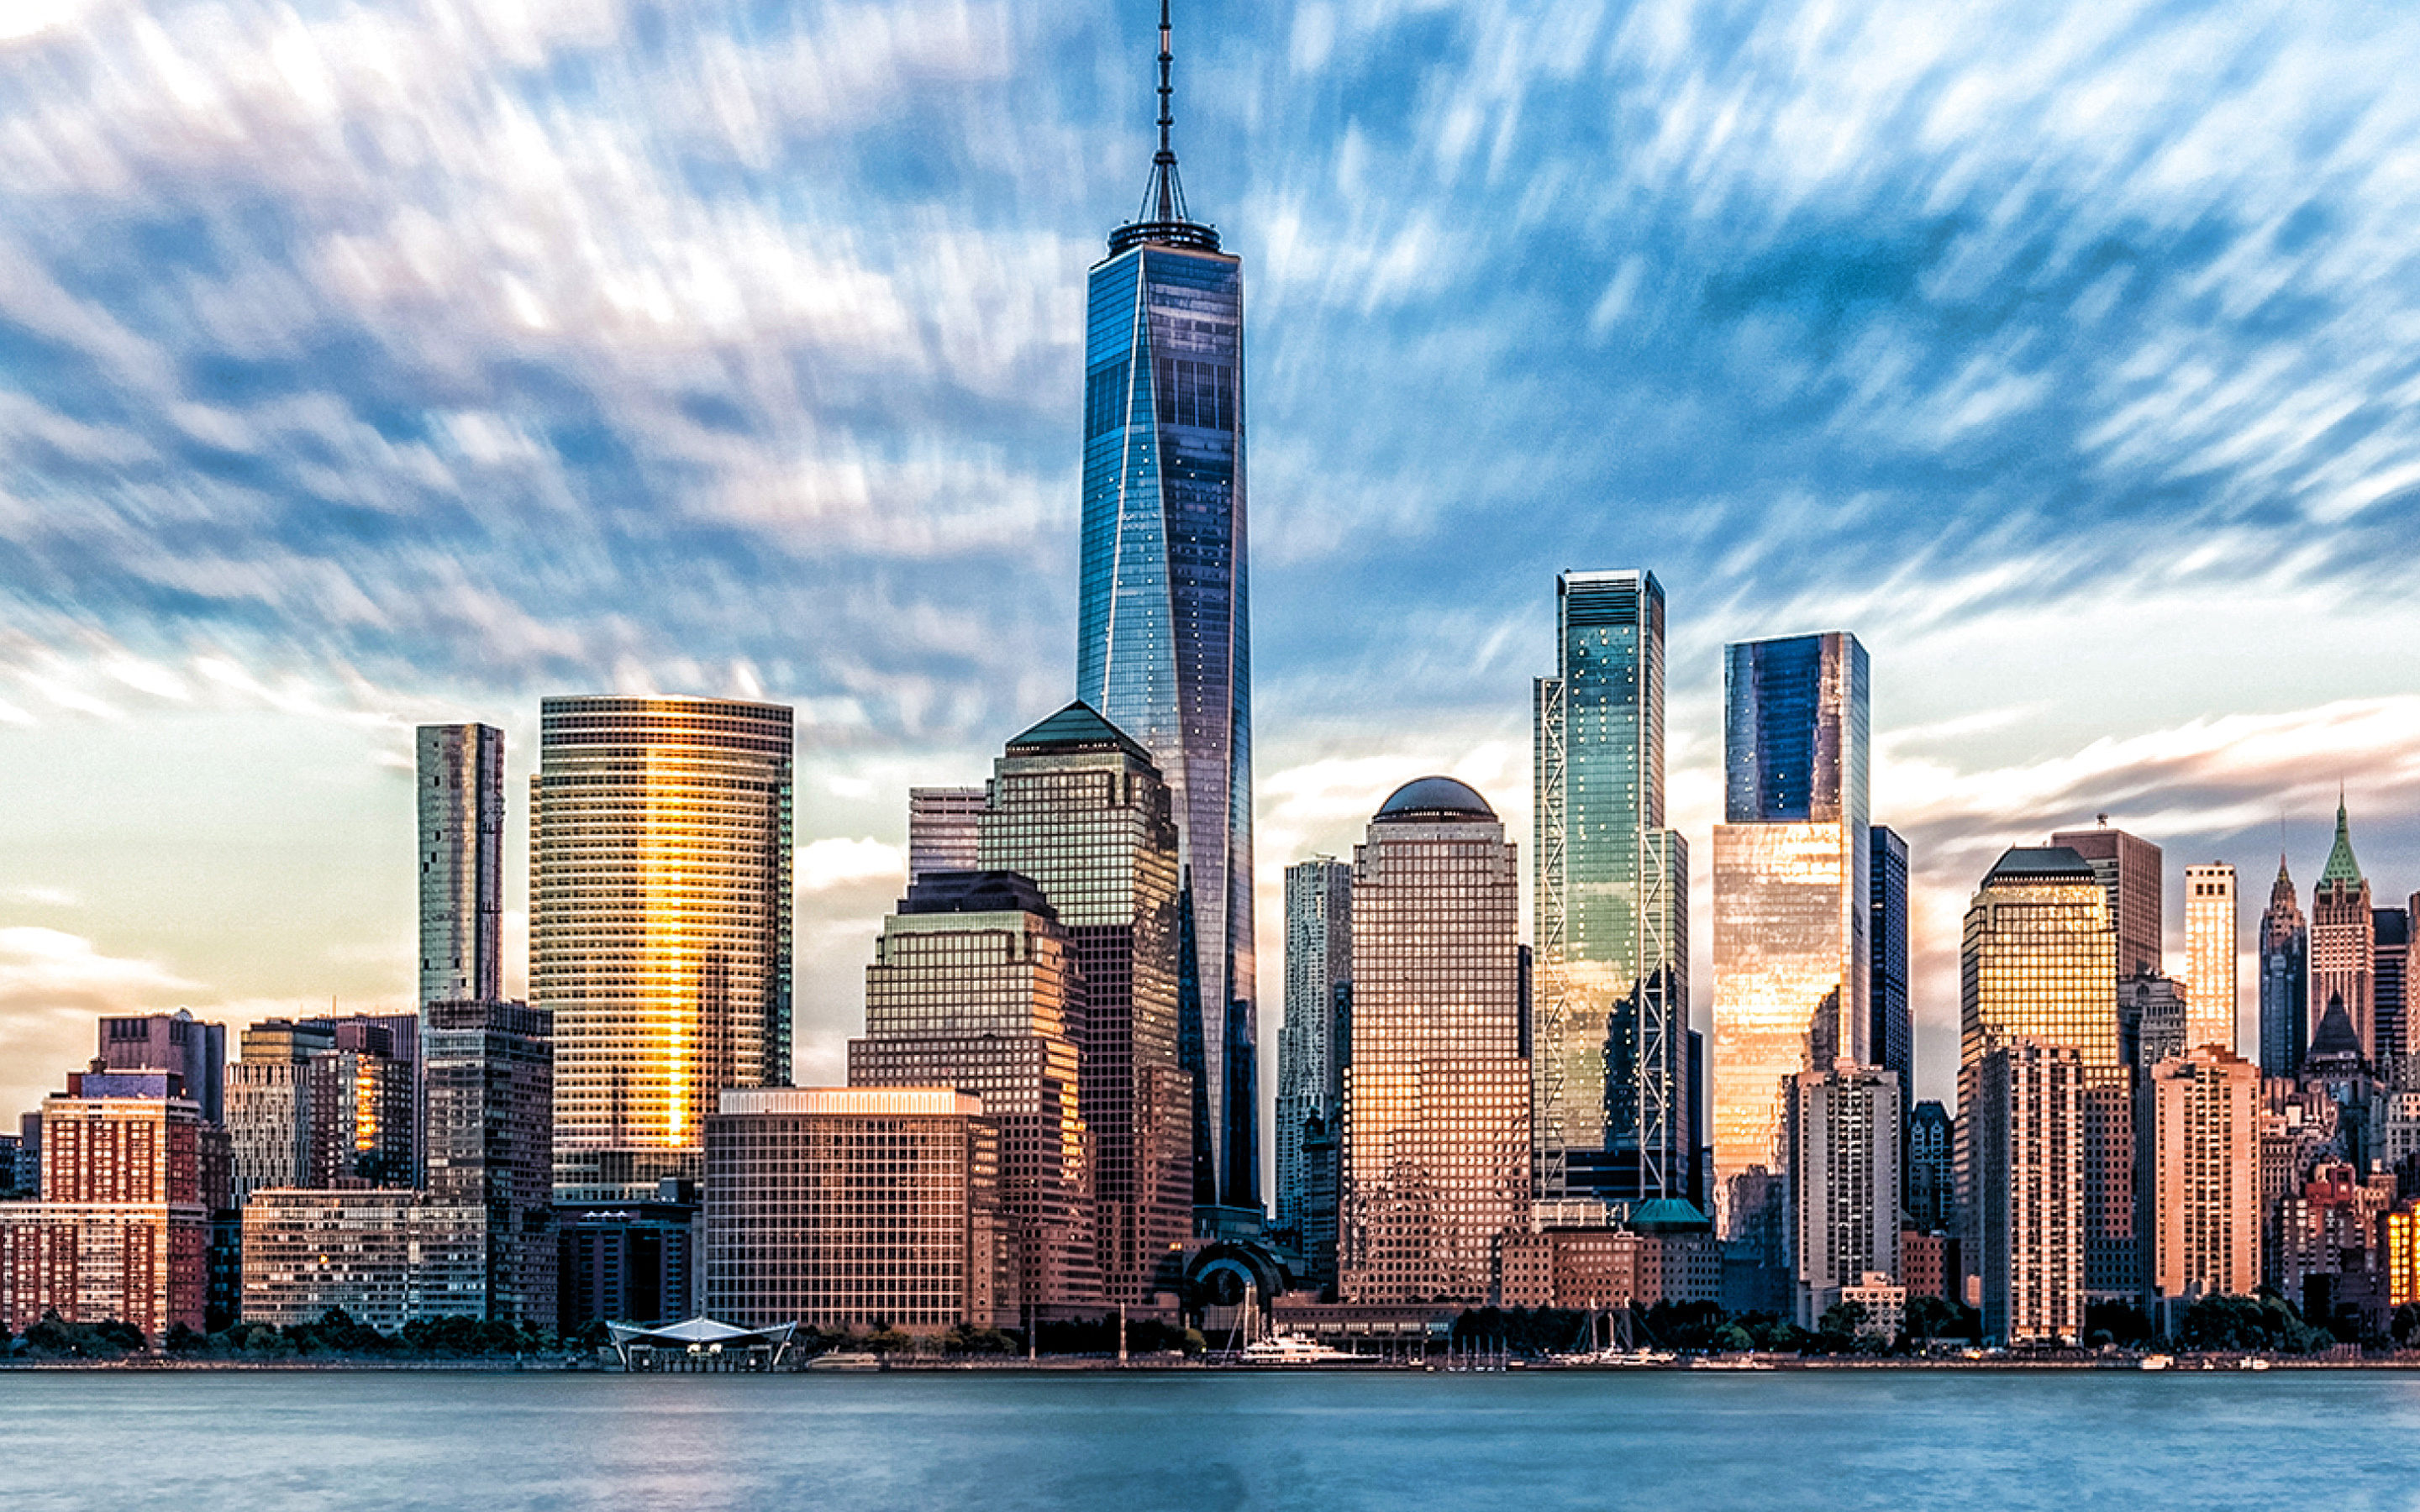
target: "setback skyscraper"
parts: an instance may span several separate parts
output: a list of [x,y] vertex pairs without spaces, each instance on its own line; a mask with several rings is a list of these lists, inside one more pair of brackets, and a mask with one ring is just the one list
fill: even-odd
[[2310,1010],[2315,1019],[2324,1019],[2332,1004],[2342,1003],[2364,1057],[2378,1056],[2374,1007],[2375,939],[2371,890],[2350,846],[2347,810],[2340,797],[2334,845],[2315,889],[2310,930]]
[[[1784,1108],[1787,1080],[1802,1072],[1829,1071],[1839,1060],[1869,1065],[1870,880],[1868,790],[1868,661],[1854,635],[1831,633],[1730,645],[1726,659],[1726,818],[1714,836],[1714,1138],[1716,1177],[1725,1182],[1756,1167],[1787,1174]],[[1737,1237],[1748,1225],[1724,1194],[1726,1237]]]
[[1341,1111],[1342,1064],[1352,977],[1352,867],[1334,858],[1319,857],[1288,868],[1285,874],[1286,922],[1284,1020],[1280,1034],[1279,1082],[1276,1103],[1277,1228],[1295,1245],[1314,1286],[1334,1281],[1340,1172],[1335,1168]]
[[1170,29],[1165,3],[1160,23],[1158,148],[1139,217],[1110,233],[1108,256],[1088,276],[1077,696],[1151,752],[1171,795],[1180,850],[1182,1066],[1193,1076],[1197,1128],[1194,1204],[1259,1210],[1244,405],[1243,284],[1240,258],[1222,251],[1217,230],[1189,218],[1171,142]]
[[502,890],[504,810],[503,732],[485,724],[424,725],[416,731],[420,971],[419,1002],[496,1000],[502,997]]
[[2259,1057],[2262,1072],[2269,1076],[2289,1076],[2299,1070],[2309,1035],[2308,929],[2297,900],[2285,857],[2281,853],[2280,868],[2259,926]]
[[644,1200],[665,1177],[698,1178],[706,1128],[722,1088],[782,1086],[789,1080],[792,978],[793,712],[788,706],[695,698],[585,696],[544,700],[540,765],[532,789],[531,983],[535,1006],[552,1015],[555,1180],[559,1200]]
[[1557,675],[1536,681],[1534,708],[1536,1021],[1532,1103],[1539,1199],[1702,1200],[1694,1174],[1700,1138],[1693,1107],[1688,1025],[1687,853],[1680,835],[1664,827],[1665,596],[1650,572],[1568,572],[1557,579]]
[[2103,886],[2118,941],[2117,974],[2122,978],[2143,970],[2164,971],[2164,856],[2159,846],[2125,831],[2109,827],[2103,813],[2093,829],[2063,831],[2052,835],[2049,845],[2071,849],[2086,860]]

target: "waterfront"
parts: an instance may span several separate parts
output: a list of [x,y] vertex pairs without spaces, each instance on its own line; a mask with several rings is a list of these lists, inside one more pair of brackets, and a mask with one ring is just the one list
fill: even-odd
[[1342,1509],[1410,1505],[1776,1507],[2266,1505],[2321,1501],[2338,1512],[2420,1508],[2420,1380],[2371,1371],[2235,1374],[1819,1372],[1746,1375],[1153,1375],[668,1377],[294,1373],[20,1372],[0,1376],[0,1504],[19,1512],[164,1504],[202,1512],[327,1508],[728,1508],[981,1506],[1136,1512],[1154,1507]]

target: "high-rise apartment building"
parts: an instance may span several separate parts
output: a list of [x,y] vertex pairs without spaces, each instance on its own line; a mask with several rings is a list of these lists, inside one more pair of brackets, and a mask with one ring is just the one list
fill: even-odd
[[419,1001],[493,1001],[502,997],[502,914],[504,812],[504,739],[502,732],[486,724],[424,725],[416,731],[416,756],[420,961]]
[[941,872],[919,877],[887,921],[866,977],[866,1034],[848,1042],[848,1074],[851,1087],[948,1087],[981,1097],[985,1118],[999,1136],[999,1233],[1007,1257],[999,1307],[1006,1315],[1030,1319],[1049,1308],[1098,1307],[1104,1298],[1094,1219],[1093,1146],[1080,1113],[1079,1057],[1075,1034],[1084,1013],[1083,987],[1073,942],[1036,884],[1009,872]]
[[[1854,635],[1830,633],[1730,645],[1726,652],[1726,819],[1715,830],[1714,868],[1714,1140],[1715,1174],[1723,1181],[1758,1166],[1787,1176],[1784,1103],[1789,1078],[1844,1061],[1870,1064],[1870,1001],[1868,660]],[[1736,1239],[1751,1226],[1724,1192],[1724,1233]]]
[[330,1308],[341,1308],[354,1320],[391,1335],[414,1319],[481,1319],[489,1316],[486,1212],[479,1205],[440,1200],[410,1189],[264,1189],[245,1203],[241,1219],[241,1312],[245,1319],[280,1327],[318,1321]]
[[1665,825],[1665,594],[1651,572],[1565,572],[1557,582],[1557,669],[1534,688],[1535,1043],[1532,1063],[1537,1196],[1543,1200],[1704,1200],[1695,1177],[1701,1133],[1694,1124],[1688,1058],[1688,865],[1685,842]]
[[2340,798],[2333,848],[2315,889],[2309,934],[2310,1009],[2314,1021],[2324,1018],[2333,1003],[2342,1003],[2365,1058],[2378,1055],[2374,1004],[2375,942],[2371,891],[2351,849],[2346,808]]
[[2074,1047],[2022,1037],[1996,1041],[1962,1072],[1962,1128],[1967,1133],[1970,1170],[1968,1233],[1980,1283],[1982,1322],[1985,1338],[2012,1345],[2080,1340],[2086,1310],[2086,1119],[2083,1058]]
[[[1998,1047],[2026,1041],[2073,1051],[2079,1101],[2081,1173],[2073,1231],[2080,1237],[2084,1282],[2096,1299],[2129,1300],[2139,1294],[2139,1262],[2134,1229],[2132,1073],[2122,1057],[2115,951],[2105,885],[2085,859],[2067,847],[2011,849],[1988,872],[1965,917],[1962,954],[1961,1127],[1967,1131],[1970,1162],[1960,1180],[1962,1193],[1974,1193],[1998,1175],[1983,1167],[1975,1122],[1964,1111],[1978,1094],[1972,1085],[1984,1058]],[[1993,1252],[1988,1242],[1969,1242],[1966,1253],[1987,1262]],[[1965,1218],[1970,1242],[1987,1214],[1976,1208]]]
[[2233,866],[2222,863],[2186,866],[2185,887],[2187,1041],[2190,1046],[2215,1045],[2232,1054],[2237,1047],[2238,981],[2238,925],[2237,875]]
[[1905,1157],[1907,1217],[1918,1227],[1928,1232],[1957,1229],[1954,1119],[1939,1102],[1928,1101],[1916,1103],[1909,1119]]
[[172,1014],[105,1016],[99,1021],[97,1053],[105,1069],[130,1071],[155,1069],[178,1072],[187,1097],[199,1106],[205,1122],[224,1124],[224,1070],[226,1058],[225,1026],[195,1020],[189,1010],[180,1009]]
[[705,1196],[705,1305],[707,1315],[749,1329],[801,1322],[825,1329],[882,1323],[911,1334],[995,1325],[1001,1257],[998,1239],[998,1142],[979,1097],[947,1088],[740,1088],[721,1093],[720,1112],[708,1119]]
[[2279,871],[2259,926],[2259,1057],[2265,1075],[2289,1076],[2299,1070],[2309,1037],[2309,934],[2284,856],[2281,853]]
[[240,1037],[240,1058],[225,1070],[224,1109],[233,1153],[233,1193],[238,1201],[265,1187],[411,1186],[419,1152],[416,1065],[395,1057],[393,1030],[375,1019],[266,1020],[245,1027]]
[[532,787],[532,1005],[551,1014],[554,1037],[554,1181],[562,1199],[645,1196],[662,1178],[697,1176],[706,1121],[721,1088],[785,1085],[790,1066],[793,926],[793,711],[786,706],[711,699],[589,696],[543,701],[540,766]]
[[1900,1110],[1898,1077],[1886,1069],[1842,1063],[1827,1071],[1797,1073],[1787,1083],[1792,1207],[1791,1243],[1799,1326],[1812,1329],[1826,1310],[1842,1301],[1841,1293],[1875,1273],[1896,1280],[1900,1273]]
[[1180,844],[1183,1068],[1194,1077],[1197,1206],[1260,1209],[1253,906],[1250,687],[1246,518],[1242,262],[1187,211],[1171,140],[1170,34],[1164,8],[1160,31],[1158,148],[1138,218],[1116,228],[1088,279],[1077,696],[1149,751],[1167,785]]
[[2136,1122],[2142,1186],[2140,1222],[2146,1268],[2144,1298],[2157,1318],[2206,1295],[2250,1297],[2261,1282],[2260,1072],[2231,1051],[2213,1045],[2199,1045],[2149,1072],[2141,1087]]
[[2089,866],[2103,886],[2117,938],[2116,972],[2122,976],[2145,970],[2164,972],[2164,858],[2160,846],[2110,825],[2104,813],[2094,828],[2055,832],[2048,844],[2075,851]]
[[1341,1112],[1342,1039],[1352,980],[1352,866],[1332,857],[1315,857],[1286,869],[1285,995],[1275,1111],[1276,1226],[1303,1259],[1311,1284],[1323,1288],[1334,1283],[1340,1173],[1335,1169]]
[[1373,817],[1355,856],[1353,889],[1354,970],[1350,1050],[1345,1068],[1339,1295],[1347,1303],[1384,1304],[1491,1300],[1497,1243],[1527,1223],[1530,1198],[1529,1066],[1525,1050],[1516,850],[1484,799],[1459,780],[1430,776],[1398,788]]
[[1892,1071],[1899,1079],[1901,1109],[1913,1108],[1914,1034],[1909,992],[1908,855],[1905,841],[1886,826],[1873,826],[1870,832],[1869,1045],[1873,1063]]
[[2384,1068],[2412,1052],[2411,1019],[2409,1015],[2409,966],[2412,913],[2402,905],[2373,909],[2373,1057],[2385,1075]]
[[972,872],[980,869],[980,825],[987,795],[982,786],[909,788],[908,798],[908,879],[910,886],[926,874],[947,872]]
[[558,1316],[556,1291],[558,1247],[552,1213],[552,1037],[548,1013],[517,1002],[434,1000],[424,1005],[427,1100],[427,1191],[431,1203],[479,1211],[485,1253],[482,1290],[487,1318],[551,1326]]
[[984,868],[1018,872],[1039,885],[1072,943],[1086,998],[1078,1032],[1078,1112],[1093,1142],[1094,1207],[1103,1284],[1112,1304],[1147,1301],[1161,1259],[1186,1240],[1201,1143],[1192,1119],[1199,1103],[1180,1061],[1181,917],[1178,842],[1167,787],[1148,750],[1078,702],[1011,739],[997,764],[981,831]]

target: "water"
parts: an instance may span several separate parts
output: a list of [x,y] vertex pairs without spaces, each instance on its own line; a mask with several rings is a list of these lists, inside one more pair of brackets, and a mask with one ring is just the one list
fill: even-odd
[[1847,1373],[1442,1376],[1326,1375],[640,1377],[368,1373],[38,1373],[0,1372],[0,1506],[17,1512],[160,1505],[199,1512],[323,1509],[1063,1507],[1101,1512],[1173,1508],[1344,1509],[1407,1506],[1735,1508],[1958,1506],[2031,1508],[2325,1506],[2329,1512],[2420,1508],[2420,1375],[2344,1372],[2249,1375]]

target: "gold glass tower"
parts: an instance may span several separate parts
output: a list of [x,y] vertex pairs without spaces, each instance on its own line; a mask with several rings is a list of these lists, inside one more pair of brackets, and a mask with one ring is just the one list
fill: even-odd
[[704,699],[586,696],[543,702],[541,760],[532,789],[531,996],[554,1023],[554,1178],[558,1197],[613,1201],[649,1195],[659,1178],[700,1174],[706,1123],[721,1089],[786,1085],[789,1075],[792,986],[793,711],[787,706]]

